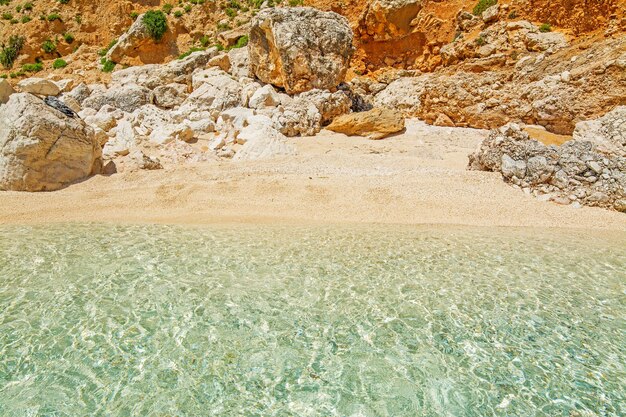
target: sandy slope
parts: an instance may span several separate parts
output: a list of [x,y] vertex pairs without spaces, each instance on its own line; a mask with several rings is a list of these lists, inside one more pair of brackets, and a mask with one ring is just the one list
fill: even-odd
[[74,221],[208,223],[232,221],[255,222],[273,221],[290,222],[367,222],[417,224],[444,224],[586,228],[626,230],[626,215],[594,208],[576,209],[539,201],[503,183],[498,174],[466,171],[467,155],[474,150],[486,132],[477,130],[428,127],[419,122],[409,121],[407,133],[380,141],[372,141],[324,132],[316,137],[292,139],[299,149],[299,156],[260,162],[222,162],[114,175],[110,177],[99,176],[54,193],[0,192],[0,223],[30,223]]

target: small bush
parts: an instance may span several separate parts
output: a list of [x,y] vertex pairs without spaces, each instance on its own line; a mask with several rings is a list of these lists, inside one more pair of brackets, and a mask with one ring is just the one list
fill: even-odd
[[25,38],[20,36],[15,35],[10,37],[9,40],[8,45],[3,43],[0,49],[0,63],[7,69],[12,68],[13,64],[19,55],[21,50],[23,47],[25,42]]
[[117,39],[113,39],[108,45],[106,48],[101,49],[98,53],[99,56],[104,57],[113,46],[117,43]]
[[69,0],[57,0],[59,3],[64,4],[68,4],[69,2]]
[[206,34],[199,39],[200,44],[205,48],[209,46],[211,42],[211,40]]
[[0,0],[0,5],[8,5],[10,2],[10,0]]
[[475,39],[475,43],[479,46],[483,46],[487,43],[485,39],[481,36],[480,36]]
[[130,15],[131,19],[136,20],[139,15],[139,13],[137,12],[131,12]]
[[249,37],[247,35],[243,35],[245,36],[240,37],[232,48],[232,49],[236,49],[241,48],[247,46],[249,41]]
[[108,60],[103,61],[102,72],[109,73],[113,71],[116,65],[116,63],[112,61]]
[[178,10],[174,12],[174,16],[177,18],[179,18],[183,16],[183,11],[179,10]]
[[516,11],[514,10],[510,12],[508,16],[509,19],[516,19],[518,16]]
[[168,3],[167,3],[162,6],[163,13],[164,11],[166,14],[170,14],[174,7],[172,4]]
[[10,13],[3,13],[1,16],[3,20],[11,20],[13,19],[13,15]]
[[27,11],[31,11],[33,8],[33,3],[29,2],[26,2],[22,7],[23,10]]
[[62,19],[60,15],[56,13],[52,13],[46,17],[47,20],[51,22],[57,20],[62,21]]
[[473,13],[474,15],[478,16],[482,15],[483,12],[490,7],[496,5],[498,0],[479,0],[479,1],[475,7],[474,6]]
[[543,23],[539,28],[539,31],[543,33],[551,32],[552,31],[551,24],[547,23]]
[[25,64],[22,66],[22,70],[26,72],[38,72],[42,70],[43,70],[43,64],[39,62],[31,64]]
[[55,60],[52,65],[54,69],[58,69],[66,67],[68,65],[66,61],[60,58],[59,58]]
[[42,44],[41,48],[47,53],[52,53],[56,51],[57,47],[56,43],[53,41],[49,39],[46,39]]
[[23,16],[21,20],[21,21],[23,24],[27,23],[31,21],[31,18],[28,16]]
[[71,33],[66,33],[62,35],[64,39],[68,44],[72,44],[74,42],[75,38]]
[[143,18],[143,22],[147,29],[150,36],[157,42],[161,40],[167,30],[167,20],[163,12],[159,10],[153,10],[146,12]]

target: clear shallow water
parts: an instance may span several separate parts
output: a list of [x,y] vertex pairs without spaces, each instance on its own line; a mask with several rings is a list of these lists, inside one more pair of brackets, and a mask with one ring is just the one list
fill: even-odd
[[265,227],[84,226],[71,225],[46,227],[0,227],[0,416],[166,415],[347,416],[626,416],[626,235],[557,234],[547,238],[536,232],[457,229],[372,227],[324,229]]

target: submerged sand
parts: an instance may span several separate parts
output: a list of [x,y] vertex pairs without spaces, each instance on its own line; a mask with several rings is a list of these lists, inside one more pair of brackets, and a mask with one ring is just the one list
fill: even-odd
[[435,128],[410,119],[405,133],[379,141],[324,132],[315,137],[289,139],[298,147],[299,155],[263,161],[234,162],[228,161],[167,167],[163,170],[134,172],[95,177],[57,192],[43,193],[0,192],[0,223],[96,222],[201,224],[225,222],[275,222],[431,224],[598,229],[626,231],[626,215],[597,208],[574,208],[541,201],[505,184],[499,174],[466,170],[469,155],[488,133],[480,130],[452,128]]

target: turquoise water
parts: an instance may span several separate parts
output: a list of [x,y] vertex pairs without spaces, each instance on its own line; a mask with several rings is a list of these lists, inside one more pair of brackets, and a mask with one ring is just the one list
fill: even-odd
[[305,228],[236,226],[212,227],[63,225],[44,227],[0,226],[0,416],[405,416],[626,416],[626,235],[478,229],[373,227]]

